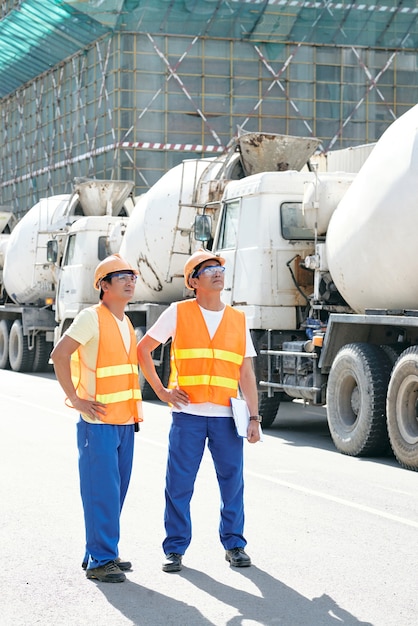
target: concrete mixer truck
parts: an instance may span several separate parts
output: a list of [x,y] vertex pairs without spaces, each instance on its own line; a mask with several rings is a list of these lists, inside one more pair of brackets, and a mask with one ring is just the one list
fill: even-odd
[[211,241],[211,249],[226,259],[225,297],[230,304],[245,311],[259,355],[256,366],[260,395],[260,410],[266,427],[273,424],[281,399],[298,398],[317,405],[327,405],[327,417],[332,438],[339,452],[355,456],[385,455],[391,447],[401,466],[418,470],[418,266],[416,250],[416,235],[418,231],[418,105],[393,123],[376,144],[358,173],[352,176],[335,173],[289,172],[262,173],[229,183],[225,190],[214,236],[209,232],[201,239]]
[[[73,194],[58,195],[43,199],[28,211],[16,225],[0,211],[0,225],[4,224],[3,233],[0,237],[0,336],[0,369],[11,368],[15,371],[42,371],[47,369],[58,321],[62,315],[67,319],[74,316],[83,308],[98,300],[92,284],[94,270],[99,260],[119,249],[133,203],[129,196],[133,187],[133,181],[100,181],[76,178]],[[65,266],[71,267],[71,271],[66,271]]]
[[[320,142],[313,138],[297,137],[259,133],[242,134],[232,142],[226,154],[213,158],[186,160],[166,173],[147,193],[140,197],[130,218],[120,250],[121,255],[138,268],[139,274],[133,302],[128,305],[127,311],[140,338],[160,314],[172,302],[191,295],[184,287],[183,266],[189,255],[202,244],[196,231],[195,216],[202,213],[203,219],[210,219],[213,234],[220,211],[220,201],[225,190],[231,182],[245,179],[256,171],[298,169],[304,168]],[[156,367],[164,381],[168,379],[169,363],[169,346],[162,346],[154,355]],[[141,376],[141,386],[144,399],[155,399],[155,394]]]
[[0,206],[0,290],[3,283],[3,271],[5,255],[5,251],[8,243],[11,232],[16,224],[17,223],[17,219],[10,207]]
[[[298,398],[310,404],[326,405],[330,433],[339,452],[355,456],[385,455],[391,448],[402,466],[418,470],[418,278],[414,241],[418,226],[418,213],[416,209],[418,154],[416,134],[418,111],[417,106],[393,123],[371,151],[360,147],[365,161],[359,172],[321,171],[303,166],[315,150],[315,141],[305,142],[300,163],[291,161],[296,148],[287,149],[287,139],[279,136],[266,143],[253,134],[240,138],[239,161],[213,161],[209,169],[205,162],[186,162],[166,174],[135,206],[120,251],[140,271],[134,303],[129,305],[138,334],[142,334],[169,303],[184,296],[182,273],[184,261],[199,241],[227,259],[224,300],[245,312],[258,354],[256,369],[264,428],[273,425],[281,401]],[[167,345],[154,358],[163,378],[167,375],[169,354]],[[216,168],[224,169],[222,184],[213,175]],[[352,162],[353,149],[344,154]]]

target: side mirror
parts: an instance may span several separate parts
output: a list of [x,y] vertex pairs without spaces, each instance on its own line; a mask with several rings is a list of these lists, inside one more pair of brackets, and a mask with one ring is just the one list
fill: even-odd
[[206,214],[202,215],[197,215],[195,218],[194,227],[195,239],[199,241],[205,242],[209,241],[212,237],[211,230],[211,217]]
[[47,261],[50,263],[56,263],[58,258],[58,244],[57,240],[49,240],[47,243]]

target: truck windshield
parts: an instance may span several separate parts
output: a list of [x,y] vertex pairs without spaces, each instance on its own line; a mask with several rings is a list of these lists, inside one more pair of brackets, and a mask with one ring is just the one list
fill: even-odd
[[302,207],[302,203],[292,202],[285,202],[280,206],[281,225],[282,235],[284,239],[293,240],[291,239],[302,240],[310,240],[314,239],[315,235],[313,230],[306,227]]
[[238,225],[239,209],[240,203],[238,199],[230,202],[225,205],[220,228],[220,232],[218,244],[218,249],[234,249],[236,248],[238,232]]

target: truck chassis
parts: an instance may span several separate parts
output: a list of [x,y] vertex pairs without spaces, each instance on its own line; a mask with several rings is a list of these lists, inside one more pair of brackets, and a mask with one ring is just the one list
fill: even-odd
[[[267,379],[259,381],[260,387],[267,390],[268,397],[281,392],[317,405],[326,405],[328,425],[336,448],[342,453],[354,456],[369,456],[386,455],[391,448],[400,465],[409,469],[418,470],[418,311],[396,311],[374,310],[363,314],[331,314],[325,332],[317,334],[321,339],[311,352],[304,350],[292,350],[292,342],[286,343],[281,350],[271,348],[274,338],[274,331],[270,331],[269,346],[259,352],[267,358]],[[299,348],[301,341],[293,342]],[[309,341],[307,347],[313,349]]]

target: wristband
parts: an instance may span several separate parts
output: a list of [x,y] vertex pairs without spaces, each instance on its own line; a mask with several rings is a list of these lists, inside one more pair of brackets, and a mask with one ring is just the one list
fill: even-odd
[[262,422],[262,416],[258,415],[254,415],[249,417],[250,421],[256,421],[260,423]]

